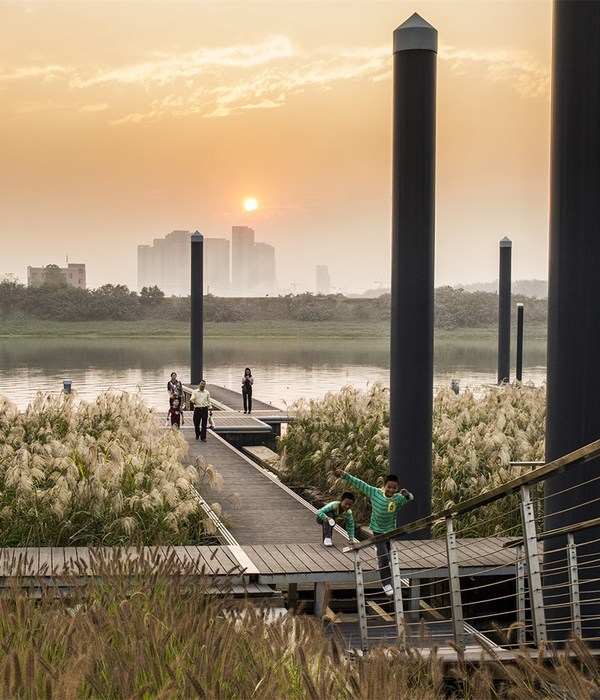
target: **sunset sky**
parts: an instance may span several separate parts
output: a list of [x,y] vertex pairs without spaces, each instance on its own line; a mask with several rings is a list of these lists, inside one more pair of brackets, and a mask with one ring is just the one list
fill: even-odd
[[[118,282],[137,290],[137,248],[176,229],[198,230],[207,237],[230,237],[232,225],[252,225],[257,239],[275,246],[281,291],[315,291],[315,265],[328,265],[334,292],[349,293],[390,284],[392,32],[416,11],[438,30],[436,258],[436,285],[492,281],[498,277],[498,241],[506,235],[513,241],[513,279],[547,279],[551,30],[550,0],[403,1],[235,0],[45,0],[0,0],[0,240],[2,244],[0,276],[10,272],[26,283],[26,266],[85,262],[89,287]],[[249,196],[257,199],[258,209],[247,213],[242,205]]]

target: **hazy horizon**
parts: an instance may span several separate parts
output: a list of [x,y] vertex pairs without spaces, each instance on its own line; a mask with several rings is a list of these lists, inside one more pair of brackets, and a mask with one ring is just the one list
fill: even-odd
[[[416,11],[438,30],[436,260],[435,285],[468,285],[498,278],[498,243],[505,235],[512,240],[512,280],[547,279],[550,97],[551,3],[541,0],[404,1],[286,0],[43,0],[3,0],[0,4],[0,142],[2,146],[0,232],[4,246],[0,276],[10,272],[26,283],[26,267],[85,262],[89,287],[121,283],[137,289],[137,247],[176,230],[199,230],[204,236],[230,238],[232,225],[250,225],[259,239],[276,247],[279,287],[314,292],[316,264],[328,265],[333,293],[352,293],[390,285],[392,61],[392,33]],[[255,197],[259,208],[245,213],[242,202]]]

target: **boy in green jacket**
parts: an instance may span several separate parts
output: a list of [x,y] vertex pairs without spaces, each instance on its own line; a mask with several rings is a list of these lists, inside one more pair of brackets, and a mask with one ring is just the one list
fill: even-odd
[[351,508],[354,502],[354,495],[350,492],[344,492],[339,501],[334,501],[327,504],[317,511],[316,516],[317,523],[321,524],[323,529],[323,544],[328,547],[333,546],[332,536],[334,527],[337,522],[345,525],[348,535],[350,541],[353,541],[355,532],[355,524]]
[[[400,488],[398,476],[390,474],[385,477],[383,488],[374,487],[340,469],[336,472],[358,490],[365,494],[371,501],[372,509],[371,514],[370,527],[374,535],[381,535],[396,529],[396,510],[415,498],[406,488]],[[376,543],[379,568],[384,592],[389,596],[393,595],[389,558],[390,540],[383,540]]]

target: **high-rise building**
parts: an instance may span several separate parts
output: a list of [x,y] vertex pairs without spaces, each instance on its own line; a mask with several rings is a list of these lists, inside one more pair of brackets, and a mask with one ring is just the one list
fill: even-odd
[[317,294],[330,294],[331,286],[330,276],[326,265],[316,265],[316,290]]
[[153,247],[149,245],[138,245],[138,289],[140,292],[143,287],[149,287],[154,286],[154,282],[152,274]]
[[204,237],[204,289],[206,293],[210,293],[216,296],[225,296],[229,294],[230,284],[230,240],[223,238],[210,238]]
[[241,296],[253,293],[256,286],[256,268],[255,255],[254,230],[246,226],[232,226],[232,232],[231,263],[231,292],[233,296]]
[[27,276],[28,286],[38,286],[47,282],[53,273],[60,274],[70,286],[82,289],[86,289],[86,275],[85,264],[75,263],[67,263],[67,267],[60,267],[53,265],[45,267],[34,267],[28,266],[27,271]]
[[161,288],[166,296],[187,296],[190,292],[191,241],[191,231],[174,230],[164,238],[164,257],[163,284]]
[[275,248],[267,243],[257,242],[255,245],[255,292],[261,295],[273,294],[277,292],[277,286],[275,256]]

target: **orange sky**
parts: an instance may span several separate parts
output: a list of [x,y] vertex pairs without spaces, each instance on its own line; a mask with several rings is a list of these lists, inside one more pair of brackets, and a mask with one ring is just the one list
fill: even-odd
[[[2,243],[0,274],[12,273],[26,282],[26,266],[86,262],[90,288],[110,282],[137,288],[137,246],[177,229],[199,230],[207,237],[230,237],[231,225],[253,225],[257,240],[275,245],[281,291],[314,291],[316,264],[328,264],[334,292],[353,292],[390,283],[390,252],[392,31],[416,11],[439,31],[436,238],[436,285],[491,281],[498,277],[498,241],[506,235],[513,240],[513,279],[547,278],[549,109],[551,30],[551,1],[533,0],[416,1],[210,0],[88,0],[0,0],[0,239]],[[242,203],[250,195],[261,203],[257,212],[245,213]]]

